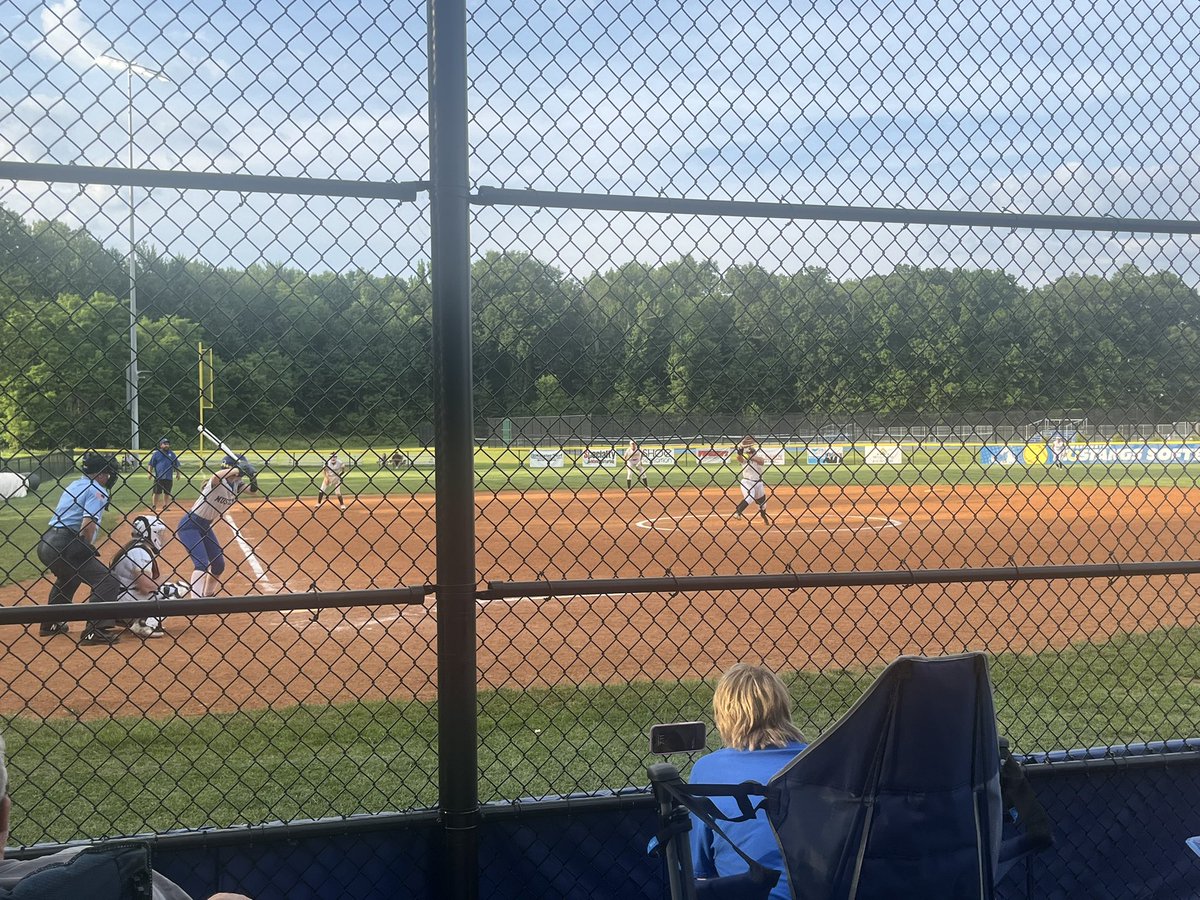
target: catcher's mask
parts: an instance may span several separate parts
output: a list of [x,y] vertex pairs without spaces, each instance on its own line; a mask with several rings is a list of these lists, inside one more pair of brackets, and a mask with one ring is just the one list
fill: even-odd
[[149,543],[156,551],[161,551],[163,547],[162,535],[167,526],[163,523],[159,517],[142,515],[135,518],[131,524],[132,534],[134,540],[145,543]]

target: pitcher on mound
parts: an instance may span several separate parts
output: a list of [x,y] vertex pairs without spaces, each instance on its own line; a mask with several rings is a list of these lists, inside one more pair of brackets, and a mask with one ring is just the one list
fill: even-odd
[[742,466],[741,475],[741,482],[742,499],[735,509],[735,517],[742,518],[744,512],[752,501],[758,504],[760,516],[765,524],[772,524],[766,512],[766,494],[763,476],[768,460],[762,452],[753,436],[746,435],[736,449],[736,457]]

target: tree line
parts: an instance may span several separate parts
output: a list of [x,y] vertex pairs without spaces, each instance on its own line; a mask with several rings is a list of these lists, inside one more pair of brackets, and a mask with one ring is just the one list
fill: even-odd
[[[1176,274],[1127,267],[1105,275],[1070,275],[1030,289],[1002,270],[899,266],[889,273],[839,281],[817,266],[786,274],[748,263],[725,267],[690,256],[656,265],[632,262],[583,277],[572,276],[524,252],[491,252],[472,263],[476,418],[528,415],[649,413],[754,417],[798,412],[814,420],[864,414],[955,415],[994,410],[1139,407],[1167,419],[1195,418],[1200,410],[1200,296]],[[391,444],[429,433],[433,403],[431,289],[425,265],[400,276],[359,271],[311,273],[266,263],[237,269],[166,255],[147,245],[138,248],[138,336],[143,443],[194,433],[197,416],[197,343],[214,349],[217,406],[207,421],[242,438],[365,439]],[[11,447],[122,446],[129,440],[125,388],[129,325],[126,255],[58,221],[30,223],[0,207],[0,442]]]

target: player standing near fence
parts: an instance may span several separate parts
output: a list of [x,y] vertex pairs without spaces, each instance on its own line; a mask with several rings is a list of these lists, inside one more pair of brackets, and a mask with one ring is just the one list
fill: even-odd
[[225,569],[225,561],[223,550],[214,533],[213,526],[235,503],[240,493],[248,487],[251,492],[257,492],[256,471],[245,459],[227,455],[224,459],[225,466],[206,481],[197,500],[181,520],[176,534],[190,555],[194,568],[190,578],[192,596],[200,597],[213,596],[220,584],[219,580]]
[[336,493],[340,509],[344,512],[345,506],[342,491],[342,478],[345,466],[343,462],[339,460],[338,455],[334,452],[324,464],[317,505],[318,509],[327,497],[331,498]]
[[[120,588],[118,580],[98,558],[99,552],[95,545],[111,492],[120,477],[116,457],[89,452],[82,461],[83,475],[65,488],[57,504],[46,531],[37,545],[37,556],[56,578],[49,595],[48,605],[70,604],[81,583],[87,582],[93,590],[88,602],[116,601]],[[119,638],[113,630],[114,620],[94,620],[87,624],[78,642],[83,645],[112,644]],[[67,622],[42,622],[38,635],[45,637],[69,633]]]
[[1055,433],[1051,440],[1049,447],[1052,467],[1057,467],[1066,468],[1066,464],[1063,458],[1067,447],[1067,442],[1061,434]]
[[182,472],[177,454],[171,448],[170,439],[165,436],[160,439],[157,447],[150,455],[147,468],[152,480],[152,496],[151,507],[154,512],[158,512],[158,502],[160,494],[164,497],[163,510],[169,508],[173,501],[173,481],[175,472]]
[[770,525],[770,520],[766,512],[766,497],[764,473],[768,460],[753,436],[747,435],[735,449],[736,457],[742,466],[741,479],[742,500],[736,507],[734,515],[740,519],[752,500],[759,506],[759,513],[764,523]]
[[648,479],[646,475],[646,461],[645,456],[637,441],[631,439],[625,454],[625,466],[627,489],[631,488],[636,482],[648,487]]

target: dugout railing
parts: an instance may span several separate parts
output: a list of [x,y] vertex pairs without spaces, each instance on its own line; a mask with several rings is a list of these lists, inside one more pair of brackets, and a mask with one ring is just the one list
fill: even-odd
[[[19,102],[4,111],[0,205],[0,441],[22,461],[38,446],[124,447],[145,457],[163,434],[190,448],[198,419],[266,465],[264,498],[237,508],[220,528],[232,561],[223,596],[49,609],[35,546],[68,477],[0,507],[0,715],[9,746],[15,856],[32,856],[74,841],[148,835],[160,866],[196,895],[222,887],[266,897],[661,896],[661,872],[644,851],[654,815],[644,783],[646,728],[657,720],[708,718],[714,677],[735,660],[758,660],[784,673],[806,734],[828,727],[891,655],[983,649],[991,653],[1000,719],[1057,826],[1057,850],[1030,863],[1005,896],[1189,896],[1200,884],[1183,838],[1198,833],[1196,777],[1200,446],[1189,448],[1200,390],[1200,203],[1194,195],[1195,12],[1158,2],[1085,15],[1016,3],[983,10],[732,4],[691,8],[432,0],[423,11],[356,4],[261,6],[243,16],[184,4],[100,13],[82,4],[20,5],[0,29],[0,81]],[[726,459],[744,436],[813,434],[823,444],[915,433],[940,451],[918,465],[797,459],[765,470],[772,521],[739,521],[740,466],[554,468],[562,448],[711,439]],[[345,508],[316,483],[331,448],[433,433],[431,465],[374,467]],[[165,615],[169,638],[95,648],[36,631],[41,623]],[[155,498],[136,467],[113,498],[107,559]],[[1058,455],[1043,424],[1087,419],[1088,459]],[[173,577],[187,578],[190,552],[173,540],[163,551]],[[252,434],[296,438],[285,455],[245,446]],[[536,455],[480,456],[478,447],[527,444]],[[959,425],[998,444],[977,457]],[[200,489],[196,482],[169,515],[172,529]],[[225,463],[209,449],[205,480]]]

